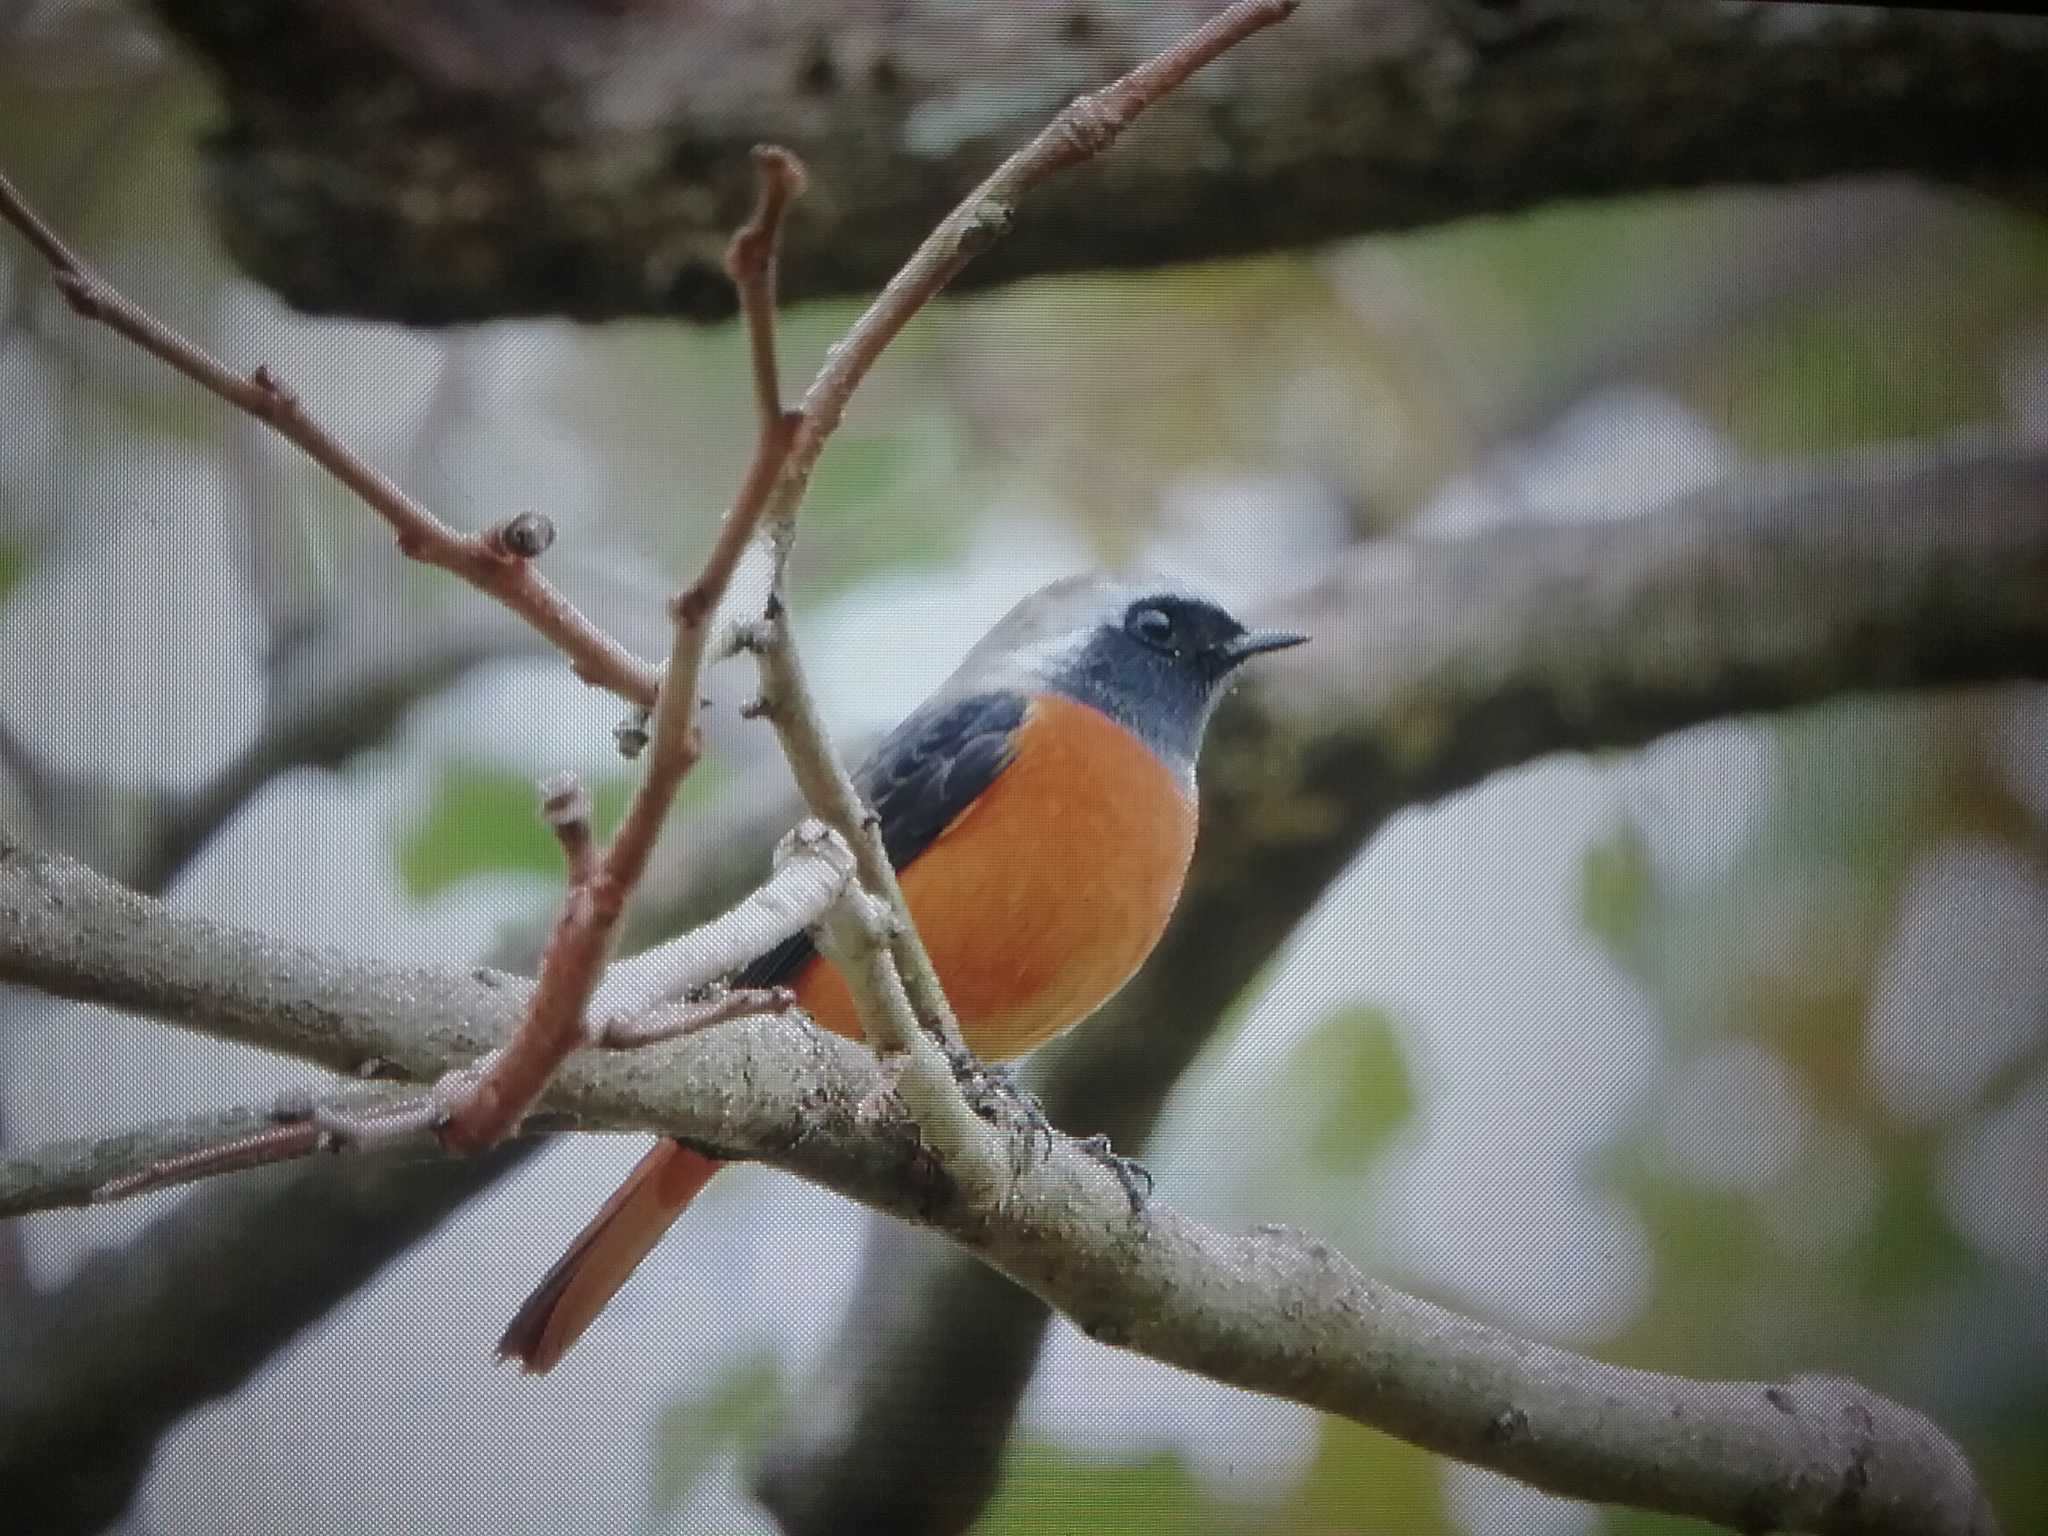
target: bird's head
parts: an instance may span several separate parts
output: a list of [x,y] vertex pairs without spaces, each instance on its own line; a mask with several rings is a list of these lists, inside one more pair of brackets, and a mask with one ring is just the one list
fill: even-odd
[[1308,636],[1284,630],[1248,628],[1208,595],[1187,584],[1162,578],[1085,575],[1063,578],[1024,599],[991,630],[954,675],[961,683],[1057,692],[1102,711],[1137,734],[1189,783],[1206,725],[1228,679],[1251,657],[1303,643]]

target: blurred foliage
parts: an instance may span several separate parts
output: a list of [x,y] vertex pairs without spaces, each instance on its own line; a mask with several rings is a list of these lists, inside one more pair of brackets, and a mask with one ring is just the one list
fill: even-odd
[[1638,826],[1625,822],[1607,837],[1591,845],[1585,853],[1580,876],[1578,910],[1584,929],[1618,956],[1629,955],[1649,913],[1654,893],[1652,870],[1646,842]]
[[1215,1476],[1204,1477],[1183,1457],[1167,1449],[1119,1460],[1082,1456],[1045,1441],[1025,1440],[1012,1449],[999,1493],[975,1528],[976,1536],[1046,1536],[1081,1531],[1130,1536],[1199,1531],[1220,1536],[1457,1536],[1443,1495],[1440,1461],[1427,1453],[1347,1421],[1326,1418],[1319,1426],[1315,1452],[1299,1482],[1250,1495],[1229,1493]]
[[[1234,1009],[1207,1041],[1198,1063],[1183,1081],[1151,1150],[1190,1198],[1227,1203],[1227,1216],[1307,1225],[1354,1258],[1368,1259],[1378,1245],[1376,1183],[1391,1155],[1415,1129],[1424,1111],[1400,1022],[1390,1010],[1365,999],[1338,1004],[1272,1054],[1250,1060],[1243,1053],[1244,1008]],[[1207,1132],[1220,1122],[1247,1127],[1220,1157]],[[1255,998],[1265,990],[1256,980],[1244,995]]]
[[1288,1531],[1346,1533],[1350,1536],[1455,1536],[1460,1527],[1452,1518],[1443,1493],[1443,1463],[1436,1457],[1393,1438],[1345,1420],[1325,1416],[1320,1422],[1315,1457],[1293,1497],[1294,1511]]
[[[2002,415],[2001,370],[2013,337],[2048,326],[2048,223],[1961,198],[1899,210],[1854,205],[1816,215],[1766,195],[1732,192],[1563,205],[1300,254],[1142,274],[1100,275],[1034,283],[954,309],[944,381],[977,450],[1056,490],[1110,557],[1131,551],[1189,477],[1281,471],[1314,475],[1354,507],[1362,530],[1399,526],[1480,454],[1552,426],[1590,389],[1642,381],[1670,390],[1747,454],[1808,453],[1936,432]],[[1812,240],[1811,220],[1838,216],[1870,223],[1870,239]]]
[[1770,325],[1751,327],[1731,338],[1727,350],[1695,370],[1689,382],[1693,403],[1723,423],[1745,452],[1763,457],[1824,452],[1946,431],[2000,416],[1999,369],[2015,331],[2048,323],[2048,223],[1984,204],[1937,240],[1904,243],[1890,257],[1792,305]]
[[1062,1536],[1077,1529],[1113,1533],[1117,1536],[1166,1536],[1196,1528],[1226,1536],[1249,1536],[1275,1529],[1267,1518],[1223,1506],[1204,1488],[1182,1456],[1163,1451],[1128,1460],[1108,1460],[1077,1456],[1051,1444],[1027,1441],[1012,1448],[1001,1487],[975,1529],[977,1536]]
[[[402,834],[394,859],[405,890],[416,901],[430,900],[464,879],[491,873],[524,873],[559,878],[564,865],[560,845],[540,817],[537,786],[530,776],[470,759],[441,763],[434,786]],[[630,795],[633,781],[624,772],[590,784],[594,832],[602,839],[616,826]],[[717,771],[707,761],[686,781],[677,806],[707,798]]]
[[[1902,439],[2014,415],[2005,370],[2020,342],[2048,337],[2048,224],[1967,197],[1933,198],[1874,237],[1808,261],[1797,239],[1816,218],[1807,194],[1726,193],[1574,205],[1259,260],[1031,283],[937,309],[912,327],[875,372],[817,470],[795,568],[798,602],[811,605],[908,566],[945,563],[973,547],[994,507],[1067,518],[1107,560],[1143,548],[1199,477],[1304,475],[1330,487],[1365,532],[1399,526],[1501,445],[1538,439],[1593,388],[1644,383],[1670,391],[1754,459]],[[1640,1115],[1589,1172],[1641,1222],[1651,1268],[1644,1306],[1609,1338],[1575,1342],[1629,1363],[1723,1375],[1846,1369],[1935,1413],[1979,1463],[2009,1530],[2048,1529],[2048,1367],[2039,1337],[2041,1277],[1999,1268],[1958,1229],[1946,1195],[1952,1151],[2009,1083],[1934,1125],[1902,1124],[1869,1084],[1864,1023],[1905,880],[1926,853],[1960,832],[2015,841],[2042,836],[1988,770],[1980,719],[1967,705],[1849,702],[1776,726],[1773,803],[1741,855],[1701,883],[1665,879],[1640,827],[1624,825],[1588,851],[1576,895],[1583,928],[1654,1001],[1665,1061]],[[743,469],[754,433],[741,330],[649,324],[483,328],[506,351],[449,367],[475,341],[301,321],[252,296],[224,264],[204,225],[191,146],[212,112],[202,81],[145,59],[110,88],[33,73],[0,50],[0,132],[8,172],[127,293],[239,365],[266,359],[450,519],[472,527],[530,495],[564,525],[553,568],[612,551],[671,577],[705,546]],[[1454,1533],[1439,1460],[1357,1426],[1326,1418],[1295,1484],[1243,1501],[1170,1452],[1098,1458],[1026,1439],[983,1531]],[[1369,1256],[1375,1177],[1428,1110],[1390,1014],[1359,1003],[1332,1010],[1253,1087],[1264,1128],[1226,1172],[1245,1219],[1299,1219]],[[8,368],[26,357],[22,411],[48,414],[71,456],[53,477],[34,451],[0,463],[8,517],[33,498],[85,520],[111,512],[105,463],[221,451],[224,411],[119,342],[70,320],[31,265],[14,262],[4,303]],[[395,851],[405,889],[423,899],[486,871],[560,872],[528,778],[478,758],[444,762]],[[1794,1155],[1753,1182],[1709,1176],[1672,1146],[1675,1102],[1687,1068],[1736,1045],[1765,1053],[1807,1121]],[[652,1523],[675,1516],[721,1456],[755,1448],[788,1388],[766,1355],[744,1358],[662,1413]],[[338,583],[383,533],[307,465],[273,452],[271,489],[307,523],[308,563]],[[793,396],[858,306],[821,303],[785,317],[784,386]],[[1705,1530],[1691,1522],[1607,1510],[1601,1530],[1648,1536]],[[40,551],[0,536],[0,601]],[[629,778],[594,785],[600,828],[616,822]],[[718,787],[708,762],[689,781],[684,806]],[[408,571],[409,592],[440,593],[442,577]]]
[[1369,1171],[1398,1130],[1412,1120],[1418,1104],[1394,1018],[1383,1008],[1361,1005],[1342,1008],[1329,1015],[1298,1044],[1284,1070],[1284,1093],[1291,1100],[1310,1107],[1303,1119],[1307,1165],[1325,1172],[1357,1176]]
[[[711,330],[656,323],[617,325],[583,336],[549,368],[533,402],[551,428],[582,444],[604,478],[604,514],[612,535],[673,571],[700,557],[746,467],[754,432],[744,329],[737,320]],[[986,500],[944,392],[931,387],[947,317],[936,313],[913,324],[877,366],[820,460],[802,510],[804,534],[791,569],[796,601],[809,604],[840,594],[879,574],[958,556],[975,530],[975,509]],[[785,314],[779,336],[785,394],[794,398],[861,306],[824,302]]]
[[[1950,1202],[1951,1156],[1987,1106],[1981,1101],[1932,1124],[1911,1123],[1887,1108],[1869,1075],[1866,1029],[1873,984],[1893,934],[1901,888],[1917,863],[1956,835],[2006,836],[2026,825],[1987,762],[1986,713],[1966,701],[1849,701],[1776,726],[1778,774],[1770,810],[1737,860],[1707,882],[1682,887],[1654,878],[1631,828],[1588,850],[1580,894],[1588,928],[1653,994],[1670,1062],[1633,1128],[1606,1146],[1596,1177],[1636,1214],[1649,1245],[1652,1281],[1638,1315],[1595,1347],[1601,1355],[1645,1367],[1727,1377],[1779,1377],[1805,1371],[1845,1372],[1932,1413],[1977,1457],[2008,1529],[2048,1525],[2048,1355],[2009,1274],[1958,1229]],[[1761,1049],[1792,1086],[1797,1118],[1786,1153],[1744,1169],[1696,1166],[1671,1139],[1689,1069],[1738,1042]],[[1601,1529],[1632,1534],[1706,1528],[1609,1512]],[[1968,1027],[1967,998],[1927,1020],[1929,1030]],[[1727,1102],[1720,1135],[1739,1138],[1749,1104]]]
[[656,1449],[654,1484],[645,1528],[651,1531],[666,1530],[717,1457],[727,1452],[743,1455],[757,1447],[783,1408],[788,1390],[774,1353],[762,1349],[725,1365],[698,1391],[673,1399],[663,1408],[654,1425]]

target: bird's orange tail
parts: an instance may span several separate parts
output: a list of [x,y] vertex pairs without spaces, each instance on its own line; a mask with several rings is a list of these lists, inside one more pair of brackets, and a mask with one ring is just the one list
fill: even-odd
[[517,1360],[528,1373],[545,1373],[559,1361],[723,1164],[673,1140],[664,1140],[650,1150],[524,1302],[498,1341],[499,1359]]

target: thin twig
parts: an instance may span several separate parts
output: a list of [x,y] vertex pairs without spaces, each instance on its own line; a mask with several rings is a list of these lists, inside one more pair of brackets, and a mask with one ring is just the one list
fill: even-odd
[[[713,618],[767,505],[765,490],[785,450],[788,427],[780,411],[765,409],[756,457],[697,577],[670,605],[674,628],[670,656],[652,709],[644,772],[612,837],[587,878],[571,883],[543,954],[531,1007],[518,1032],[476,1081],[457,1096],[441,1136],[452,1149],[475,1152],[498,1142],[518,1126],[566,1058],[589,1040],[585,1018],[624,912],[643,875],[680,786],[702,756],[699,685]],[[784,150],[762,149],[755,154],[758,188],[754,214],[733,240],[727,262],[745,304],[772,303],[778,226],[803,184],[802,166]],[[773,387],[773,357],[756,363],[757,389]],[[772,315],[750,322],[750,334],[772,333]]]
[[780,694],[785,712],[775,723],[812,811],[847,838],[858,859],[861,884],[885,898],[898,917],[890,947],[919,1021],[956,1047],[959,1039],[935,971],[916,932],[878,830],[863,810],[809,700],[784,613],[785,574],[793,542],[794,516],[818,459],[852,395],[884,350],[913,318],[968,263],[1008,231],[1018,200],[1051,175],[1102,153],[1141,112],[1237,43],[1293,14],[1300,0],[1239,0],[1178,43],[1096,92],[1077,98],[1027,145],[1010,156],[935,228],[831,352],[803,396],[762,517],[774,544],[766,634],[757,649],[765,670],[781,673],[764,685],[772,717]]
[[[761,677],[760,714],[771,722],[803,799],[814,815],[839,831],[855,852],[861,884],[885,900],[897,917],[886,933],[887,945],[918,1026],[941,1042],[956,1060],[966,1056],[957,1022],[909,915],[898,881],[869,812],[832,745],[821,712],[812,693],[781,602],[771,592],[771,613],[750,635],[750,647],[755,653]],[[885,1031],[876,1042],[886,1049],[909,1050],[909,1043]],[[863,844],[873,844],[873,851],[863,857]]]
[[903,1066],[895,1084],[923,1139],[934,1147],[943,1168],[976,1205],[999,1205],[1006,1164],[1004,1137],[968,1104],[945,1051],[917,1017],[892,954],[892,937],[903,926],[885,901],[852,885],[819,930],[820,948],[846,983],[857,1014],[873,1043],[900,1054]]
[[573,774],[559,774],[546,779],[541,786],[541,816],[563,850],[569,886],[573,888],[583,886],[594,874],[594,847],[591,820],[593,803],[579,777]]
[[677,937],[609,967],[588,1008],[594,1037],[618,1034],[653,1009],[689,995],[734,973],[751,959],[822,919],[853,879],[854,859],[840,835],[816,821],[806,821],[784,837],[776,849],[771,877],[726,913]]
[[[1088,1335],[1215,1378],[1336,1413],[1570,1497],[1623,1502],[1718,1520],[1744,1530],[1787,1529],[1873,1536],[1990,1536],[1997,1525],[1958,1447],[1926,1418],[1846,1382],[1805,1376],[1778,1383],[1704,1382],[1613,1366],[1516,1336],[1374,1282],[1326,1245],[1285,1227],[1219,1232],[1157,1201],[1135,1241],[1123,1193],[1096,1160],[1064,1136],[1026,1167],[996,1207],[942,1196],[915,1176],[917,1140],[871,1053],[826,1034],[776,1029],[707,1032],[673,1046],[658,1072],[586,1052],[553,1088],[553,1106],[585,1125],[660,1131],[763,1157],[910,1221],[936,1226],[1068,1314]],[[455,968],[396,967],[294,945],[144,900],[70,863],[0,843],[0,971],[58,994],[132,1008],[327,1063],[392,1049],[412,1076],[430,1076],[516,1016],[518,981]],[[0,1214],[55,1206],[81,1166],[107,1173],[119,1149],[90,1142],[52,1145],[0,1160]],[[187,1140],[175,1125],[144,1130],[147,1141]]]
[[91,1191],[92,1203],[109,1203],[211,1177],[309,1156],[317,1149],[323,1132],[309,1120],[269,1127],[216,1145],[157,1161],[136,1172],[111,1180]]
[[779,423],[783,415],[777,361],[776,330],[779,242],[787,205],[803,192],[807,176],[800,162],[787,150],[769,144],[755,147],[753,157],[763,196],[751,219],[735,234],[726,254],[726,271],[735,287],[748,334],[758,416],[763,424]]
[[680,1038],[744,1017],[785,1013],[796,1005],[796,994],[790,988],[736,988],[709,999],[604,1024],[594,1043],[608,1049],[634,1050]]
[[655,698],[655,672],[587,618],[529,562],[489,539],[460,535],[337,439],[309,415],[297,396],[265,365],[244,378],[128,300],[81,261],[4,176],[0,174],[0,216],[16,227],[51,267],[55,285],[74,313],[105,325],[300,448],[389,525],[404,555],[451,572],[518,613],[566,655],[578,677],[639,704]]
[[88,1199],[95,1204],[108,1203],[229,1173],[300,1159],[337,1144],[325,1116],[336,1113],[353,1121],[370,1121],[403,1109],[410,1096],[394,1091],[354,1087],[323,1099],[304,1094],[296,1104],[281,1098],[268,1117],[274,1122],[217,1140],[206,1140],[157,1156],[142,1165],[92,1186]]

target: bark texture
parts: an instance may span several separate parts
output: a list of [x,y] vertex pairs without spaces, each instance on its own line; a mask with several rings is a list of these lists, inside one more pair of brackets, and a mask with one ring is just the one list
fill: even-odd
[[[815,188],[792,219],[782,290],[792,299],[873,293],[935,221],[1069,97],[1107,82],[1211,11],[1202,5],[959,6],[942,0],[786,6],[566,0],[151,0],[148,8],[219,83],[225,118],[205,149],[211,212],[224,244],[249,274],[304,309],[436,325],[516,315],[725,317],[734,305],[720,256],[751,201],[749,146],[772,139],[805,159]],[[1304,245],[1577,198],[1892,172],[2041,203],[2048,22],[1899,8],[1742,4],[1649,7],[1630,0],[1317,0],[1168,99],[1100,166],[1034,194],[1012,234],[964,276],[970,286],[1075,270],[1142,267]]]

